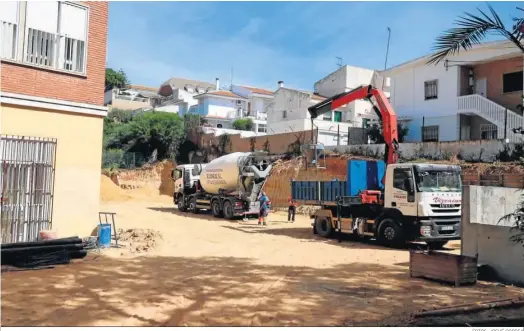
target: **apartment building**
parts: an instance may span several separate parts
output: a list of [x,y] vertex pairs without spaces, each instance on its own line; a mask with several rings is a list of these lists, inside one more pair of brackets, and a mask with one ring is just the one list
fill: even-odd
[[446,141],[500,139],[507,141],[520,141],[521,137],[513,133],[512,129],[524,126],[522,113],[523,97],[523,54],[513,43],[507,41],[496,41],[473,46],[469,51],[461,50],[459,54],[450,57],[436,65],[426,65],[430,55],[415,59],[389,69],[380,74],[391,77],[391,103],[401,119],[410,128],[406,140],[414,142],[425,141]]
[[198,100],[193,98],[196,95],[211,91],[219,90],[218,89],[219,80],[217,78],[215,84],[206,82],[182,78],[173,77],[163,83],[158,89],[158,93],[163,99],[162,103],[154,110],[159,111],[177,113],[182,116],[187,113],[192,106],[198,105]]
[[60,236],[88,236],[98,222],[103,123],[107,111],[104,105],[104,90],[108,13],[108,2],[84,2],[33,1],[29,2],[0,2],[0,25],[1,91],[0,98],[1,160],[3,167],[1,175],[1,201],[2,243],[33,240],[38,237],[39,231],[50,228]]

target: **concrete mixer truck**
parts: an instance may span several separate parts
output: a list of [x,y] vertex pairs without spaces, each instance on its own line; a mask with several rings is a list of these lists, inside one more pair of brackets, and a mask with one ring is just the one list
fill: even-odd
[[202,210],[211,210],[213,215],[218,218],[232,219],[238,217],[257,215],[259,211],[258,197],[264,183],[272,167],[270,156],[265,152],[238,152],[228,154],[213,160],[207,164],[192,164],[180,165],[172,172],[172,177],[175,182],[174,202],[180,211],[196,213]]

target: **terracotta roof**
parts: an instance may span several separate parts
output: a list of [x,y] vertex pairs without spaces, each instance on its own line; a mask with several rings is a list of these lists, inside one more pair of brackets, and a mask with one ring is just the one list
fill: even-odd
[[148,91],[157,92],[158,90],[158,88],[144,86],[138,85],[134,85],[132,84],[127,87],[131,89],[132,89]]
[[247,86],[239,86],[247,89],[253,93],[265,95],[273,95],[274,92],[266,89],[259,88]]
[[212,91],[197,95],[195,97],[205,96],[209,95],[213,96],[214,95],[219,96],[232,98],[239,99],[247,99],[230,91],[222,90],[219,91]]

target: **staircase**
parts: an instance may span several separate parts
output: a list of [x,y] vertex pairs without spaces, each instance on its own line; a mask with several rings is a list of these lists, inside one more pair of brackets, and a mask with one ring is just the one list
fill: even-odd
[[[504,139],[506,116],[506,108],[478,94],[471,94],[473,95],[462,96],[458,97],[458,112],[464,114],[474,114],[483,118],[497,126],[497,139]],[[512,129],[515,128],[524,127],[524,117],[510,110],[507,110],[507,129],[506,134],[510,142],[521,142],[524,138],[522,135],[513,133]]]

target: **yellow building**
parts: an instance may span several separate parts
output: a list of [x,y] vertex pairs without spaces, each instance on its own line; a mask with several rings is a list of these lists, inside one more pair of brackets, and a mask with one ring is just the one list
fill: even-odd
[[[13,49],[13,52],[0,52],[1,61],[0,126],[0,160],[2,164],[0,175],[2,200],[1,205],[2,243],[36,240],[41,230],[52,229],[61,237],[77,235],[82,237],[89,236],[98,223],[103,126],[103,120],[108,110],[103,106],[108,4],[104,2],[74,3],[56,1],[43,3],[25,2],[0,2],[0,10],[7,21],[4,26],[17,27],[12,31],[21,31],[12,39],[2,38],[0,50]],[[49,45],[63,35],[72,36],[64,42],[74,45],[66,54],[66,49],[56,46],[52,52],[33,53],[30,47],[23,47],[30,37],[24,33],[25,29],[23,23],[30,31],[35,26],[45,30],[44,34],[33,32],[44,38],[58,36],[43,45]],[[44,17],[30,14],[41,10],[44,5],[47,12],[57,15]],[[52,23],[56,21],[67,21],[66,13],[76,19],[58,27]],[[38,24],[22,18],[38,17]],[[62,27],[73,29],[75,33],[58,30]]]

